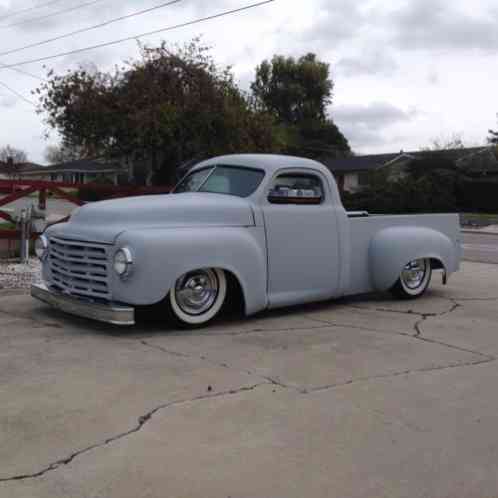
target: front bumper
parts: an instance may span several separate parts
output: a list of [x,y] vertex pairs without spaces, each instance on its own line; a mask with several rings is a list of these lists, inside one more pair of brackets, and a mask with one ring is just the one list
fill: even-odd
[[34,284],[31,288],[31,296],[58,309],[70,314],[99,321],[116,325],[135,325],[135,311],[133,307],[128,307],[112,303],[106,305],[80,299],[70,296],[61,293],[44,285]]

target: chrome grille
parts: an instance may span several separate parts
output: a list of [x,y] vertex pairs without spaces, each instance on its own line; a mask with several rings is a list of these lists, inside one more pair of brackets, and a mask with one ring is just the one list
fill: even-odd
[[104,299],[111,300],[108,275],[108,247],[102,244],[74,241],[52,237],[49,241],[49,255],[48,259],[52,285],[58,288],[65,293],[79,297]]

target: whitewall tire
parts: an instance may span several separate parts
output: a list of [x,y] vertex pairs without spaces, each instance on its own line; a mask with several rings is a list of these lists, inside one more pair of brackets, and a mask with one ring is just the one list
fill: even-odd
[[187,273],[181,276],[170,290],[169,295],[169,302],[172,314],[178,323],[183,326],[191,326],[193,327],[205,325],[216,317],[222,309],[227,297],[227,279],[224,271],[219,269],[199,269]]
[[391,292],[397,297],[404,299],[414,299],[423,295],[426,291],[430,283],[432,274],[431,262],[430,259],[420,259],[409,262],[403,269],[396,284],[391,288]]

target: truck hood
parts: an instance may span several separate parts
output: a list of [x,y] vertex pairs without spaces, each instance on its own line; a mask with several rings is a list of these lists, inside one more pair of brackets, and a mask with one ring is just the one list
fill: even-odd
[[52,226],[48,229],[47,234],[75,240],[112,244],[122,232],[132,229],[170,228],[201,226],[251,226],[255,224],[253,212],[248,201],[242,198],[220,194],[204,193],[183,193],[183,194],[144,196],[98,202],[86,205],[76,210],[67,223]]

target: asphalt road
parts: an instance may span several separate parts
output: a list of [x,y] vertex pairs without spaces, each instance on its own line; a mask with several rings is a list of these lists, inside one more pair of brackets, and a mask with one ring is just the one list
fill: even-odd
[[464,260],[498,264],[498,234],[474,234],[464,233],[463,236]]

